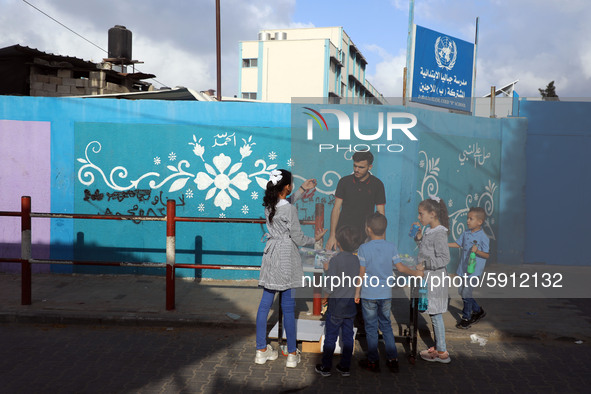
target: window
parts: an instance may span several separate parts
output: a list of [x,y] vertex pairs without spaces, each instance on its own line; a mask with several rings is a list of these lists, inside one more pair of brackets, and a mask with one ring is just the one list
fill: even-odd
[[242,98],[245,99],[251,99],[256,100],[257,98],[257,93],[255,92],[243,92],[242,94]]
[[257,58],[250,58],[248,59],[243,59],[242,66],[244,68],[253,67],[257,67]]

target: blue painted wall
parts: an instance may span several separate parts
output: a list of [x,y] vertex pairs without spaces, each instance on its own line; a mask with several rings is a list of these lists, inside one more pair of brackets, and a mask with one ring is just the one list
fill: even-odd
[[[306,178],[317,177],[322,191],[297,203],[302,218],[312,215],[314,202],[325,202],[327,227],[331,208],[330,190],[335,188],[338,178],[351,172],[352,163],[340,154],[325,163],[316,156],[307,156],[292,139],[292,107],[287,104],[138,101],[98,99],[15,97],[0,97],[0,119],[47,121],[51,123],[51,197],[51,213],[136,214],[163,215],[163,202],[169,198],[177,201],[177,215],[215,217],[262,217],[262,183],[274,167],[293,169],[297,184]],[[509,255],[512,263],[520,263],[516,257],[523,253],[518,239],[523,239],[525,167],[523,154],[527,122],[522,119],[486,119],[419,109],[361,106],[368,120],[380,111],[411,112],[419,119],[415,131],[419,140],[412,142],[405,137],[395,136],[404,149],[401,153],[377,153],[374,172],[387,185],[389,229],[388,238],[397,243],[402,253],[413,253],[414,247],[407,235],[410,224],[415,221],[418,202],[429,194],[428,183],[435,181],[438,188],[435,193],[445,199],[457,223],[451,234],[458,236],[469,205],[481,205],[491,213],[487,232],[497,240],[491,244],[501,262]],[[165,222],[75,221],[67,219],[51,219],[51,258],[64,259],[68,258],[165,262]],[[177,261],[185,263],[201,262],[205,264],[260,264],[261,236],[265,230],[259,225],[239,225],[179,223],[177,227]],[[160,273],[155,269],[75,267],[75,272]],[[258,272],[204,271],[203,277],[234,279],[258,277]],[[53,271],[72,272],[71,266],[53,266]],[[21,191],[11,190],[8,197],[19,200]],[[181,276],[195,276],[193,270],[179,270]],[[334,171],[331,180],[322,176],[329,170]],[[369,120],[372,129],[376,120]],[[203,255],[194,253],[201,248]]]
[[[154,169],[156,156],[161,156],[161,180],[174,172],[167,167],[189,157],[204,162],[193,153],[193,134],[200,137],[199,131],[207,130],[211,133],[201,142],[210,144],[202,155],[209,163],[213,163],[215,135],[226,133],[231,128],[256,130],[252,154],[248,156],[251,174],[264,169],[255,159],[267,158],[266,169],[271,165],[268,156],[273,150],[284,168],[289,158],[289,105],[274,104],[224,103],[145,101],[19,97],[0,97],[0,118],[16,120],[41,120],[51,122],[51,155],[52,160],[51,195],[51,213],[106,213],[106,209],[124,214],[148,210],[156,196],[160,199],[160,190],[152,191],[150,200],[139,203],[137,211],[128,196],[120,203],[114,198],[109,203],[107,194],[119,191],[108,188],[105,181],[96,169],[86,168],[80,176],[79,171],[85,164],[79,160],[86,160],[85,149],[93,140],[101,143],[101,150],[95,143],[89,147],[89,157],[97,167],[104,171],[109,181],[113,168],[120,166],[127,169],[127,177],[121,177],[123,172],[113,172],[113,180],[120,185],[124,185],[144,174],[144,168]],[[164,261],[166,224],[157,222],[144,223],[51,219],[51,258],[58,259],[100,259],[122,261]],[[203,255],[202,263],[260,264],[260,257],[251,254],[262,251],[260,226],[215,224],[211,227],[184,223],[177,226],[177,262],[195,262],[195,237],[202,237],[203,249],[212,253]],[[262,215],[260,186],[258,201],[249,200],[249,211],[245,216],[241,209],[243,205],[234,204],[231,211],[223,211],[214,205],[215,197],[205,201],[206,190],[197,192],[197,184],[192,182],[194,195],[202,194],[177,210],[177,215],[218,217],[222,212],[228,216],[258,217]],[[151,270],[87,267],[74,267],[75,272],[147,273]],[[162,189],[162,199],[173,198],[180,203],[182,194],[187,192],[187,188],[170,192],[172,183],[168,182]],[[236,136],[236,146],[228,147],[234,163],[242,157],[240,150],[245,144],[239,132]],[[96,190],[104,194],[103,200],[84,200],[87,188],[92,196]],[[233,278],[252,277],[259,274],[224,270]],[[20,200],[21,191],[11,190],[5,198]],[[72,266],[52,266],[55,272],[72,272]],[[86,172],[94,173],[94,181],[90,184],[82,184],[80,179],[89,182]],[[220,271],[206,272],[202,276],[218,277]],[[171,162],[169,154],[175,152],[179,159]],[[149,188],[149,178],[137,188]],[[194,272],[180,270],[179,274],[193,276]],[[204,210],[199,212],[199,202],[207,203]],[[252,197],[239,190],[244,201]],[[205,171],[203,165],[194,174]],[[252,186],[259,184],[253,176]],[[98,156],[105,160],[95,163]]]
[[[369,141],[355,138],[352,130],[350,140],[337,141],[336,134],[340,128],[336,116],[331,113],[324,113],[327,129],[320,128],[313,119],[313,140],[308,140],[308,128],[306,122],[310,121],[310,111],[303,106],[292,111],[292,155],[304,163],[305,176],[323,180],[318,189],[320,196],[333,194],[339,177],[352,173],[351,154],[341,148],[358,146],[358,150],[367,150],[368,144],[375,158],[372,172],[384,182],[387,196],[386,213],[389,223],[387,238],[396,243],[403,254],[416,254],[416,246],[407,234],[412,223],[416,221],[419,201],[435,195],[445,200],[450,216],[450,241],[455,240],[464,231],[468,211],[471,206],[483,206],[488,216],[484,229],[492,241],[492,259],[511,264],[521,264],[523,255],[523,223],[525,219],[524,203],[525,165],[524,150],[527,123],[525,119],[488,119],[413,108],[374,106],[327,105],[312,107],[317,111],[338,109],[348,115],[353,131],[354,113],[358,112],[359,128],[365,136],[377,133],[380,113],[384,113],[384,131],[386,127],[385,112],[413,114],[418,120],[412,131],[419,141],[412,141],[400,131],[394,132],[390,141],[385,131],[379,138]],[[454,271],[460,257],[455,249],[449,269]],[[387,146],[399,145],[402,149],[392,147],[393,152],[388,152]],[[401,119],[393,123],[408,123],[409,119]],[[324,149],[332,144],[334,148]],[[381,144],[380,151],[375,145]]]
[[591,211],[588,207],[591,196],[591,180],[589,152],[591,148],[591,122],[589,118],[591,103],[583,102],[528,101],[521,100],[519,106],[520,116],[525,116],[529,119],[526,150],[527,156],[527,175],[526,194],[527,214],[525,224],[526,228],[525,259],[526,263],[545,263],[555,265],[590,265],[588,250],[588,224],[591,220]]

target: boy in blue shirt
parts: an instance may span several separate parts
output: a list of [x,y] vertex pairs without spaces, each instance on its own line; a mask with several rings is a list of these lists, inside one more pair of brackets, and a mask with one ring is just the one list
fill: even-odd
[[423,276],[423,272],[411,269],[403,265],[399,256],[395,245],[385,240],[385,234],[387,226],[387,220],[385,216],[377,212],[368,217],[366,221],[366,232],[371,241],[360,246],[358,252],[360,263],[359,277],[363,279],[362,286],[357,288],[355,299],[356,304],[361,302],[366,331],[366,337],[368,352],[367,359],[361,360],[358,364],[363,368],[373,372],[379,372],[378,335],[378,328],[382,332],[386,350],[387,367],[392,372],[399,372],[396,346],[390,319],[392,291],[389,279],[393,277],[393,266],[399,271],[414,276]]
[[[462,248],[462,256],[456,272],[458,276],[467,276],[462,285],[459,289],[459,293],[462,297],[463,303],[463,308],[461,321],[456,326],[456,328],[463,329],[467,329],[486,316],[486,312],[478,304],[472,296],[473,290],[470,284],[469,278],[475,276],[482,277],[486,261],[489,257],[489,238],[483,231],[482,226],[486,219],[486,214],[484,209],[480,207],[471,207],[468,214],[467,223],[468,231],[464,231],[459,237],[457,241],[448,244],[449,248]],[[467,274],[470,252],[476,253],[476,267],[472,274]]]
[[342,355],[336,370],[346,377],[350,376],[350,366],[354,344],[354,336],[353,325],[357,310],[354,299],[355,295],[354,277],[359,273],[359,258],[352,253],[359,247],[360,232],[353,226],[343,226],[337,230],[336,235],[337,247],[342,251],[332,258],[325,270],[326,285],[324,289],[324,294],[329,294],[329,298],[324,298],[328,306],[325,318],[325,337],[323,351],[322,363],[316,365],[315,371],[326,378],[331,375],[332,360],[338,335],[341,329],[342,349]]

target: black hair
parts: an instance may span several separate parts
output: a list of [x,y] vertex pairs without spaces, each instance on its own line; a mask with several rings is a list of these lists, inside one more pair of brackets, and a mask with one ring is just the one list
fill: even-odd
[[269,210],[269,223],[272,223],[273,218],[276,212],[276,206],[279,200],[279,193],[283,190],[286,185],[290,185],[292,182],[292,173],[286,170],[280,169],[282,177],[275,186],[270,180],[267,184],[264,197],[263,198],[263,206]]
[[469,213],[472,212],[476,214],[478,218],[482,220],[483,222],[487,220],[486,219],[487,216],[485,211],[484,208],[480,207],[472,207],[469,209]]
[[435,212],[436,215],[441,225],[448,229],[449,229],[449,218],[446,204],[442,198],[439,198],[439,202],[434,199],[429,198],[422,201],[418,206],[425,209],[429,212]]
[[366,226],[372,230],[373,234],[377,236],[381,236],[385,233],[387,226],[387,221],[386,217],[382,214],[378,212],[374,212],[374,213],[368,216],[366,220]]
[[358,228],[348,225],[338,228],[336,235],[336,239],[342,250],[353,253],[359,246],[361,242],[361,239]]
[[372,165],[374,160],[374,157],[372,153],[368,151],[358,151],[353,154],[352,158],[354,162],[368,161],[368,165]]

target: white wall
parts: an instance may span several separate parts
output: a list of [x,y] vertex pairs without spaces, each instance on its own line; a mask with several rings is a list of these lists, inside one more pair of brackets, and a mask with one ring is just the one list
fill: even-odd
[[322,97],[324,94],[325,40],[298,40],[294,41],[271,41],[265,42],[263,58],[263,74],[262,99],[265,101],[290,103],[293,97]]

